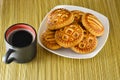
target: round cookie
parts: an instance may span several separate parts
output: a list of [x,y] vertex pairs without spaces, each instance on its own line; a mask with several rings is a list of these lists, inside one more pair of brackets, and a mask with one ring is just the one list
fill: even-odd
[[59,29],[62,28],[67,25],[71,24],[74,20],[73,14],[68,10],[67,9],[59,8],[54,10],[48,15],[47,22],[48,29],[53,30]]
[[97,40],[96,36],[93,35],[89,32],[85,30],[84,31],[84,35],[83,40],[76,45],[76,46],[70,48],[77,53],[83,53],[81,54],[85,53],[84,54],[92,52],[96,47],[97,45]]
[[68,25],[61,29],[56,31],[55,35],[55,39],[57,43],[63,47],[68,48],[74,46],[80,42],[83,38],[83,29],[80,27],[81,26],[76,23],[71,23],[73,24]]
[[46,30],[41,36],[41,41],[43,44],[45,46],[50,49],[55,50],[61,48],[61,46],[56,43],[55,38],[55,31]]
[[87,13],[83,15],[82,18],[82,23],[85,28],[92,34],[96,36],[101,36],[104,32],[104,28],[100,21],[97,19],[98,18],[93,15],[93,14]]
[[71,13],[72,13],[74,17],[74,21],[79,22],[77,23],[81,22],[81,19],[84,13],[84,12],[77,10],[72,10]]

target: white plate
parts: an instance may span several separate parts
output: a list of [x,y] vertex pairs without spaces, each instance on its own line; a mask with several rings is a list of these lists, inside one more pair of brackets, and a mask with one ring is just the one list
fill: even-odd
[[[108,18],[101,14],[95,11],[85,8],[76,6],[66,5],[59,5],[55,7],[46,15],[41,24],[38,31],[38,42],[42,47],[51,52],[60,56],[67,57],[68,58],[83,59],[91,58],[98,54],[98,52],[102,49],[106,42],[108,37],[109,31],[109,22]],[[46,19],[48,14],[55,9],[57,9],[58,8],[65,8],[69,10],[80,10],[84,12],[88,12],[93,14],[101,21],[104,26],[105,31],[104,29],[104,35],[102,35],[102,36],[98,38],[98,44],[95,50],[92,52],[88,54],[78,54],[69,49],[64,49],[64,48],[56,50],[51,50],[45,47],[41,42],[39,38],[39,37],[43,31],[45,31],[47,27],[46,24],[46,20],[48,19]]]

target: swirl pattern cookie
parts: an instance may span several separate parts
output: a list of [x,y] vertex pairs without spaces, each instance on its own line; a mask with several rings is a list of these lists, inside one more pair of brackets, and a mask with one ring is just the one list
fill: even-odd
[[97,40],[96,36],[92,35],[92,34],[85,30],[84,31],[84,35],[83,40],[76,45],[76,46],[70,48],[77,53],[90,53],[91,52],[96,48],[97,44]]
[[46,30],[46,32],[44,32],[41,36],[41,41],[43,44],[45,46],[50,49],[55,50],[61,48],[61,46],[56,43],[55,38],[55,31]]
[[57,9],[56,9],[49,14],[48,16],[47,23],[48,29],[53,30],[59,29],[64,27],[64,26],[68,25],[74,21],[74,19],[73,15],[69,10],[61,8]]
[[98,18],[93,15],[94,14],[87,13],[83,15],[82,19],[82,23],[85,28],[92,34],[96,36],[101,36],[103,34],[104,30],[104,28],[100,21],[97,19]]
[[84,13],[84,12],[77,10],[73,10],[71,11],[74,17],[74,21],[79,22],[77,23],[81,22],[81,19]]
[[83,29],[80,27],[81,26],[76,23],[71,23],[73,24],[68,25],[61,29],[56,31],[55,35],[55,39],[57,43],[63,47],[67,48],[70,47],[74,46],[80,42],[83,38]]

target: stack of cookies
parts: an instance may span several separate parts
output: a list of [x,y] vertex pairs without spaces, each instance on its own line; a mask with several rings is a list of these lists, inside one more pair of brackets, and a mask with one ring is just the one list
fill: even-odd
[[85,13],[81,11],[77,10],[74,10],[70,11],[66,9],[62,8],[61,8],[53,10],[49,15],[48,14],[46,25],[47,25],[47,29],[40,37],[41,41],[43,44],[45,46],[50,49],[54,50],[59,49],[63,47],[64,48],[69,48],[73,50],[74,52],[79,53],[89,53],[93,51],[96,48],[97,44],[97,37],[102,36],[102,35],[104,32],[104,28],[100,21],[94,15],[90,13]]

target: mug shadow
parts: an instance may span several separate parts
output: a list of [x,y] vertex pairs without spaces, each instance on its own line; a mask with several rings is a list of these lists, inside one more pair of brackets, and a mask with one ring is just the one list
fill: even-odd
[[43,48],[38,44],[37,45],[37,50],[35,58],[32,60],[32,63],[41,63],[46,62],[47,58],[48,58],[48,59],[52,57],[53,54],[52,54],[48,51]]

